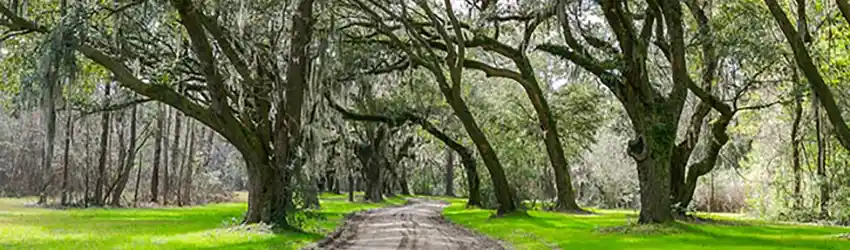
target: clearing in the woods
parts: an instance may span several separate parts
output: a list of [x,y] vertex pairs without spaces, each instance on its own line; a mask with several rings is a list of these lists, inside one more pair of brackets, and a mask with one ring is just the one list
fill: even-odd
[[[344,244],[325,246],[363,246],[343,249],[374,249],[372,244],[385,243],[391,250],[399,246],[389,232],[395,230],[400,235],[407,235],[409,244],[397,249],[448,249],[441,246],[475,246],[493,247],[492,243],[475,232],[500,240],[509,249],[776,249],[850,249],[850,240],[842,239],[840,235],[850,233],[849,228],[790,224],[777,224],[722,215],[712,216],[717,222],[696,224],[679,222],[665,226],[630,226],[636,218],[633,211],[594,210],[594,215],[569,215],[549,212],[529,211],[527,216],[511,216],[491,218],[492,211],[463,208],[464,200],[439,198],[452,203],[442,213],[448,221],[467,227],[472,231],[455,228],[441,220],[436,213],[442,207],[431,202],[421,203],[399,208],[405,201],[404,197],[392,198],[380,204],[348,203],[344,195],[322,195],[322,210],[314,212],[317,216],[306,216],[307,232],[271,232],[265,228],[254,226],[247,227],[235,226],[245,210],[245,203],[238,202],[187,208],[108,209],[73,209],[61,210],[26,207],[30,199],[0,199],[0,249],[297,249],[321,240],[343,221],[346,214],[365,209],[393,206],[397,207],[352,216],[348,228],[355,228],[354,235],[340,234],[348,239]],[[441,235],[428,234],[434,232],[445,233]]]

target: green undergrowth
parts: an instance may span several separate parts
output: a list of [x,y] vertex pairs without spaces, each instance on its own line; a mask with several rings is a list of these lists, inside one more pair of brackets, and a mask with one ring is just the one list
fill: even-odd
[[403,197],[390,198],[384,203],[348,203],[346,195],[322,195],[321,200],[322,209],[311,212],[317,216],[312,216],[304,224],[304,232],[287,231],[274,233],[266,227],[258,226],[241,226],[237,225],[248,206],[243,202],[216,204],[185,208],[70,209],[62,210],[26,207],[26,203],[31,203],[34,199],[18,199],[0,198],[0,249],[295,249],[320,239],[333,230],[342,220],[346,214],[360,210],[391,205],[402,205],[405,201]]
[[444,215],[453,222],[462,225],[503,241],[517,249],[692,249],[850,249],[850,240],[841,238],[840,235],[850,233],[850,228],[770,223],[756,220],[747,220],[731,215],[711,215],[712,222],[694,223],[677,222],[664,225],[636,225],[636,212],[620,210],[593,210],[593,215],[573,215],[553,212],[529,211],[527,215],[508,215],[500,217],[492,217],[493,210],[471,209],[464,208],[465,200],[457,199],[446,199],[453,204],[444,211]]

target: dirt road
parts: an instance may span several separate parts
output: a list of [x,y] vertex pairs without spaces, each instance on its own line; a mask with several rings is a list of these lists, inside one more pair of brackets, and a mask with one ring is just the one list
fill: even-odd
[[383,208],[366,211],[351,216],[342,228],[332,235],[317,244],[305,249],[338,249],[379,250],[402,249],[505,249],[496,241],[455,225],[444,220],[440,213],[448,204],[436,201],[417,199],[411,199],[407,205],[401,207]]

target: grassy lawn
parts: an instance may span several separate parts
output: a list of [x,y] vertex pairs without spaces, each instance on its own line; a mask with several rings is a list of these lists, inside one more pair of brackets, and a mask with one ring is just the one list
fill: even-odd
[[639,227],[620,227],[629,231],[619,230],[612,232],[613,227],[626,225],[637,220],[634,212],[622,211],[595,211],[596,215],[569,215],[550,212],[529,211],[529,216],[509,216],[501,218],[491,218],[492,210],[468,209],[463,208],[465,200],[455,199],[448,199],[453,204],[444,211],[444,215],[452,221],[508,243],[517,249],[552,249],[556,247],[563,249],[591,249],[595,250],[610,249],[822,249],[850,249],[850,240],[837,239],[836,235],[850,232],[850,228],[775,224],[757,221],[747,221],[724,216],[714,218],[728,223],[703,224],[675,223],[668,227],[653,228]]
[[322,209],[317,212],[327,219],[313,219],[308,222],[308,232],[295,232],[273,233],[253,227],[233,227],[241,218],[247,205],[243,203],[216,204],[189,208],[122,209],[78,209],[60,210],[24,207],[33,199],[0,199],[0,249],[295,249],[322,238],[339,223],[345,214],[358,210],[404,203],[403,198],[393,198],[382,204],[348,203],[345,195],[322,195]]

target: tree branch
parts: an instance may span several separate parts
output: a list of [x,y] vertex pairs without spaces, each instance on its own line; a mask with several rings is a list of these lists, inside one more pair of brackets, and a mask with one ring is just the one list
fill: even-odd
[[830,121],[835,129],[841,144],[845,149],[850,150],[850,129],[846,123],[836,103],[831,90],[826,84],[817,67],[814,63],[804,43],[788,19],[786,14],[779,5],[776,0],[765,0],[769,10],[782,31],[794,54],[798,66],[804,73],[821,104],[824,108]]

